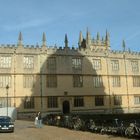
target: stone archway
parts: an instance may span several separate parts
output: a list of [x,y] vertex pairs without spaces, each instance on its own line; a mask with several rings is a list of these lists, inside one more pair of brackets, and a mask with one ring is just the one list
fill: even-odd
[[69,101],[65,100],[64,102],[63,100],[63,114],[67,114],[70,113],[70,105]]

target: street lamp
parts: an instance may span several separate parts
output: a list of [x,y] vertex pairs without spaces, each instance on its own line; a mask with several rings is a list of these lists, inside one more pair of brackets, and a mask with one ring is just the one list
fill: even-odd
[[8,94],[9,84],[8,86],[7,84],[6,89],[7,93],[6,91],[7,97],[7,117],[8,115]]

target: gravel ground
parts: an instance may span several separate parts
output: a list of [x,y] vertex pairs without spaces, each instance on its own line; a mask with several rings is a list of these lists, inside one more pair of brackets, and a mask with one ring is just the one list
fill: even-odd
[[[13,133],[0,133],[0,140],[128,140],[127,138],[117,137],[105,135],[101,135],[88,132],[76,131],[63,128],[62,128],[51,126],[44,125],[42,128],[35,128],[34,123],[35,122],[30,121],[26,121],[16,120],[15,123],[15,132]],[[131,140],[135,140],[133,139],[128,139]]]

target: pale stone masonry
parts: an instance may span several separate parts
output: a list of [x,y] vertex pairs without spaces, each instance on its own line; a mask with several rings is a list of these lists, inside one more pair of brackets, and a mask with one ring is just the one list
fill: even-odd
[[[104,114],[127,113],[140,113],[140,52],[132,52],[126,49],[124,40],[122,46],[124,51],[115,51],[111,50],[109,37],[109,33],[107,31],[105,37],[101,39],[98,32],[96,39],[92,39],[88,30],[87,31],[86,38],[84,38],[81,31],[79,37],[78,48],[70,47],[68,45],[68,39],[66,34],[65,37],[65,47],[59,47],[55,46],[51,47],[47,47],[45,33],[43,33],[42,46],[37,45],[35,46],[30,45],[24,46],[22,40],[22,35],[20,32],[17,45],[0,45],[0,107],[4,107],[7,106],[7,96],[8,98],[8,106],[15,106],[18,110],[18,114],[26,114],[35,113],[39,111],[46,113],[89,113],[98,114],[96,113]],[[9,88],[6,89],[7,84]]]

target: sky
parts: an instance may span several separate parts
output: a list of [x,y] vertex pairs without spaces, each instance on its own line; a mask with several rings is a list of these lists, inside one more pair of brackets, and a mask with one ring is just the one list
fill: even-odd
[[92,38],[96,38],[97,32],[99,32],[101,37],[105,36],[106,30],[110,33],[111,50],[122,50],[122,40],[125,40],[126,48],[135,51],[140,51],[139,41],[140,39],[140,0],[0,0],[0,44],[17,44],[19,32],[22,32],[23,40],[24,45],[31,45],[42,44],[42,35],[45,31],[48,46],[54,46],[55,44],[58,46],[64,46],[64,40],[65,34],[67,34],[70,48],[71,46],[78,47],[79,32],[82,31],[84,37],[86,37],[87,27],[90,32],[92,37]]

